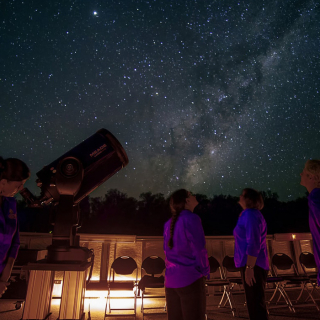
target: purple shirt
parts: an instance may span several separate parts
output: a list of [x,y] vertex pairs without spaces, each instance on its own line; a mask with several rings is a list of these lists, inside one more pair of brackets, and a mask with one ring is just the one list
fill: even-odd
[[310,193],[308,197],[309,215],[309,223],[310,231],[312,235],[313,243],[313,251],[315,260],[318,270],[318,274],[317,278],[318,282],[318,285],[320,285],[320,188],[314,188]]
[[12,257],[16,259],[18,252],[20,244],[17,215],[16,206],[16,199],[12,197],[3,197],[2,208],[0,206],[0,269],[0,274],[1,274],[7,262],[8,257]]
[[237,268],[245,266],[247,262],[247,255],[257,257],[256,265],[266,270],[269,270],[269,266],[267,246],[266,241],[267,231],[267,227],[266,222],[263,216],[259,210],[255,209],[245,209],[240,215],[236,226],[233,232],[235,240],[234,255],[234,261]]
[[188,210],[183,210],[180,214],[175,224],[173,240],[173,249],[169,248],[168,244],[170,237],[170,232],[171,218],[166,222],[164,228],[164,250],[166,258],[165,287],[169,288],[179,288],[187,286],[204,276],[209,277],[210,269],[207,253],[205,246],[205,237],[200,217]]

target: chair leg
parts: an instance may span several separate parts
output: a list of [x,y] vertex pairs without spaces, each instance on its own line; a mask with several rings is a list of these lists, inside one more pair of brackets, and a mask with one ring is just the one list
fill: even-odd
[[109,300],[109,304],[108,305],[109,309],[109,313],[111,313],[111,293],[110,290],[108,294]]
[[[231,295],[232,293],[232,289],[234,288],[234,284],[233,283],[230,287],[229,285],[229,291],[228,291]],[[223,307],[225,307],[227,302],[227,299],[224,303]]]
[[[224,307],[222,308],[226,307],[226,305],[229,300],[228,292],[231,292],[226,290],[228,289],[225,290],[227,291],[224,291],[223,295],[219,303],[219,306],[217,307]],[[226,294],[226,298],[223,302],[223,299]]]
[[218,305],[218,308],[221,308],[223,302],[226,292],[226,288],[224,285],[224,290],[222,296]]
[[233,306],[235,305],[232,294],[230,291],[228,294],[227,292],[227,298],[229,302],[231,310],[233,317],[237,316],[238,318],[238,310]]
[[106,305],[105,307],[104,320],[106,319],[108,311],[108,308],[110,311],[110,290],[108,290]]
[[278,290],[279,292],[279,296],[276,302],[274,303],[277,305],[282,297],[287,305],[290,311],[295,312],[295,310],[292,304],[290,299],[281,284],[277,283],[274,285],[276,286],[274,291],[271,297],[267,302],[266,304],[267,306],[267,311],[269,315],[269,306],[270,306],[272,301],[275,297],[277,293]]
[[[279,285],[279,291],[287,304],[289,308],[292,312],[295,312],[295,308],[294,308],[290,298],[289,297],[285,290],[283,286]],[[280,295],[279,298],[277,302],[279,302],[279,301],[281,297]]]
[[133,317],[133,315],[136,320],[137,314],[137,290],[133,290],[133,297],[131,295],[123,298],[123,299],[130,300],[130,304],[133,303],[133,307],[129,308],[118,308],[117,305],[113,305],[113,308],[111,308],[111,299],[112,301],[111,294],[111,290],[108,290],[107,298],[106,303],[104,318],[104,320],[108,317],[111,317],[122,316],[122,314],[112,314],[112,310],[115,311],[126,310],[133,311],[133,313],[128,314],[128,316]]
[[271,297],[268,302],[271,303],[271,302],[276,294],[276,293],[278,289],[278,284],[274,284],[276,285],[276,287]]
[[[317,285],[311,282],[310,282],[312,286],[312,289],[310,294],[313,295],[314,292],[318,294],[316,295],[320,295],[319,289],[318,289]],[[305,301],[306,303],[309,299],[309,296],[308,296]],[[319,300],[319,299],[320,298],[316,299]]]
[[236,315],[238,318],[238,310],[239,309],[235,308],[235,303],[233,298],[232,289],[235,286],[230,286],[232,287],[227,287],[225,291],[226,296],[226,300],[224,304],[224,307],[228,301],[231,309],[232,314],[235,318]]
[[143,307],[144,309],[143,305],[144,291],[143,290],[139,291],[141,292],[141,312],[143,316]]
[[294,301],[298,302],[300,299],[302,295],[304,290],[305,290],[304,285],[305,284],[301,283],[301,289],[299,294],[296,300]]
[[[317,309],[319,311],[320,311],[318,306],[315,300],[312,295],[312,291],[313,291],[312,289],[311,294],[307,287],[305,282],[304,284],[303,282],[303,289],[305,289],[308,294],[309,298],[310,298]],[[307,299],[308,301],[308,298]]]
[[137,292],[135,290],[134,292],[134,317],[136,320],[136,306],[137,294],[136,296]]

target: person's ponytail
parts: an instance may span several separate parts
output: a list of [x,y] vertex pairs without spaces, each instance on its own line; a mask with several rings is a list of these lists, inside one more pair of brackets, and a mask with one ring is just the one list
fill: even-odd
[[170,207],[172,215],[171,223],[170,228],[170,238],[168,242],[168,245],[170,249],[172,249],[174,245],[173,240],[175,225],[178,219],[181,212],[185,208],[186,200],[188,197],[188,191],[184,189],[181,189],[176,191],[171,195],[170,200]]

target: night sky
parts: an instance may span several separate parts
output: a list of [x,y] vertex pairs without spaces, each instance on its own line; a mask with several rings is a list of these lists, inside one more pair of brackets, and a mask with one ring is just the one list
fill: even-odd
[[320,10],[318,1],[249,1],[132,0],[82,1],[1,0],[0,15],[0,76],[1,156],[6,157],[19,157],[31,167],[32,175],[26,186],[37,194],[36,172],[102,128],[111,131],[123,145],[129,157],[129,164],[95,191],[91,196],[102,196],[112,187],[137,198],[140,193],[149,191],[166,195],[180,187],[211,196],[218,194],[239,195],[242,188],[249,187],[278,193],[283,202],[305,195],[305,188],[300,186],[300,174],[307,159],[320,157],[319,63],[320,39]]

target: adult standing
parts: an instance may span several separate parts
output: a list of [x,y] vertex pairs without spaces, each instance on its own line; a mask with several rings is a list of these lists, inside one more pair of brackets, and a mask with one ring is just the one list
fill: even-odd
[[268,315],[266,307],[265,296],[265,292],[266,282],[269,265],[266,240],[267,232],[267,226],[264,218],[260,211],[264,205],[263,198],[259,192],[250,188],[245,188],[240,196],[239,203],[243,210],[240,215],[236,226],[233,232],[235,240],[234,256],[235,266],[240,269],[244,285],[248,311],[250,320],[263,320],[268,319]]
[[320,160],[308,160],[306,163],[304,168],[300,175],[301,176],[301,180],[300,184],[305,187],[309,193],[308,197],[309,215],[309,223],[310,231],[312,235],[313,243],[313,251],[318,271],[317,280],[319,286],[320,284]]
[[30,175],[29,169],[25,163],[19,159],[13,158],[4,159],[0,156],[0,298],[5,291],[6,291],[14,262],[17,256],[20,243],[18,225],[15,195],[23,188],[24,184]]
[[170,198],[170,207],[172,214],[172,218],[167,221],[164,227],[164,248],[166,259],[165,286],[167,307],[168,320],[204,320],[206,312],[206,302],[205,281],[209,276],[210,270],[205,243],[205,237],[201,221],[201,218],[192,212],[198,203],[195,196],[185,189],[181,189],[174,192]]

